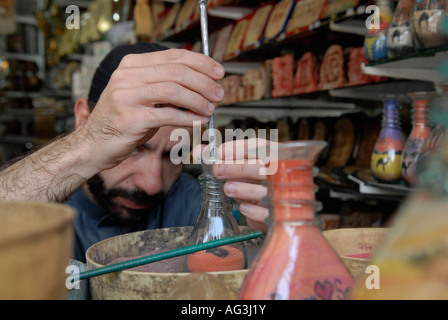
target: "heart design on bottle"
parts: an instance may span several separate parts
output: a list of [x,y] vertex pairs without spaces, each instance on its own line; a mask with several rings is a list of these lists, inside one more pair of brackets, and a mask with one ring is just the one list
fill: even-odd
[[319,281],[316,282],[314,288],[315,292],[320,299],[325,300],[330,300],[332,296],[333,292],[333,285],[330,281],[326,280],[322,283]]

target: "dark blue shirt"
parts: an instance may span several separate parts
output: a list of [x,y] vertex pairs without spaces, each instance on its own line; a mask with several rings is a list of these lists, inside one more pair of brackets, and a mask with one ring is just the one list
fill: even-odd
[[73,194],[65,203],[73,207],[77,212],[74,220],[75,236],[75,246],[73,258],[82,262],[86,262],[85,255],[88,248],[97,242],[107,238],[127,233],[159,228],[190,226],[194,225],[200,210],[200,201],[201,193],[200,186],[196,178],[189,174],[182,173],[168,193],[163,203],[152,209],[152,212],[148,215],[148,219],[132,226],[124,226],[120,224],[101,208],[89,199],[84,192],[80,189]]

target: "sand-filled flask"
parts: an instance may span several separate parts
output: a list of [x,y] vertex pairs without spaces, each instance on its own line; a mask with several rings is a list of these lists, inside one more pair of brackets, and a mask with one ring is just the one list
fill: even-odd
[[322,141],[300,141],[279,144],[277,170],[275,174],[268,176],[268,200],[271,223],[264,245],[250,269],[242,287],[239,298],[245,300],[281,300],[314,299],[328,300],[337,299],[347,299],[353,280],[349,272],[339,257],[314,223],[315,213],[319,208],[318,203],[315,199],[315,192],[313,159],[327,144]]
[[[223,188],[225,180],[216,179],[211,170],[208,164],[202,163],[205,172],[199,176],[199,180],[201,187],[201,209],[197,220],[189,239],[189,245],[193,245],[206,242],[220,239],[241,234],[236,220],[233,214],[233,206],[230,198],[225,195]],[[240,242],[231,245],[227,245],[190,254],[186,258],[186,272],[207,272],[237,270],[247,268],[247,261],[244,243]]]

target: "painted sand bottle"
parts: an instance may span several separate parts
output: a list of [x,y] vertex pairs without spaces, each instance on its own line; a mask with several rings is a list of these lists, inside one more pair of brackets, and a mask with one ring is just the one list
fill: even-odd
[[429,137],[431,133],[431,128],[428,122],[428,110],[430,101],[434,96],[436,92],[415,92],[409,94],[413,101],[413,123],[411,131],[406,141],[402,159],[402,179],[409,185],[414,185],[414,180],[415,166],[419,159],[423,147],[426,141]]
[[364,43],[364,48],[366,57],[369,62],[371,62],[388,58],[387,37],[388,28],[392,21],[393,17],[393,5],[391,0],[375,0],[375,4],[379,9],[379,22],[372,20],[368,21],[373,22],[369,27],[368,33],[365,38]]
[[412,31],[411,23],[413,10],[414,0],[400,0],[395,10],[393,19],[388,29],[387,37],[388,58],[394,58],[401,57],[415,52],[415,45],[414,34]]
[[318,299],[326,300],[335,299],[346,299],[353,282],[351,275],[331,246],[324,237],[314,222],[315,212],[320,209],[315,199],[316,188],[313,177],[316,172],[312,162],[316,156],[327,144],[323,141],[297,141],[280,144],[276,147],[270,147],[270,152],[278,152],[277,170],[275,174],[268,176],[268,200],[270,215],[270,224],[267,237],[263,246],[247,275],[240,292],[240,299],[249,300],[273,300]]
[[417,40],[417,49],[422,50],[444,46],[448,45],[448,38],[444,27],[446,12],[446,6],[447,8],[446,0],[415,0],[412,18],[412,27]]
[[[370,264],[377,266],[379,274],[371,279],[361,277],[357,279],[351,294],[351,298],[363,300],[369,299],[414,300],[423,300],[448,299],[448,273],[448,216],[447,212],[448,204],[448,142],[446,135],[439,148],[418,161],[416,170],[414,192],[409,195],[389,224],[390,228],[373,254]],[[444,128],[448,128],[448,114],[445,104],[432,111]],[[366,284],[370,280],[379,282],[379,289],[367,289]]]
[[401,179],[401,170],[402,158],[405,142],[401,129],[401,125],[398,110],[398,101],[394,95],[386,95],[383,100],[384,109],[383,114],[382,128],[373,151],[371,161],[371,171],[373,176],[378,182],[387,183],[398,183]]
[[[212,172],[213,160],[207,159],[202,159],[201,165],[204,172],[199,176],[199,180],[201,187],[201,208],[198,218],[188,241],[189,245],[193,245],[206,242],[233,236],[240,234],[239,228],[233,213],[233,206],[230,199],[225,194],[223,188],[225,181],[217,179]],[[208,272],[238,270],[243,269],[247,267],[247,260],[245,247],[243,242],[228,245],[201,251],[186,256],[186,272]]]

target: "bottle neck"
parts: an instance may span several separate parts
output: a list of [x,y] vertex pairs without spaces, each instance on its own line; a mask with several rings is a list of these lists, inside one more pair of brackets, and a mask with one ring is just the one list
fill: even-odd
[[414,116],[413,122],[414,126],[424,126],[428,125],[428,105],[429,101],[425,100],[419,100],[414,102],[414,109],[413,118]]
[[382,123],[384,128],[395,128],[399,129],[401,125],[398,110],[398,106],[396,101],[385,101],[384,104],[383,119]]
[[296,221],[314,220],[315,214],[317,210],[315,196],[317,189],[313,179],[314,168],[310,160],[298,160],[279,161],[278,165],[278,170],[276,174],[268,177],[268,190],[271,219],[274,223],[278,223]]
[[224,188],[225,180],[220,180],[212,175],[205,174],[201,174],[198,179],[201,186],[201,203],[203,207],[208,207],[213,209],[228,210],[232,210],[231,199],[225,195]]
[[283,200],[275,201],[270,205],[271,217],[273,223],[277,225],[280,224],[285,224],[297,226],[308,225],[314,223],[315,212],[320,210],[320,203],[313,200],[309,201],[303,200],[296,200],[290,199],[288,200]]

